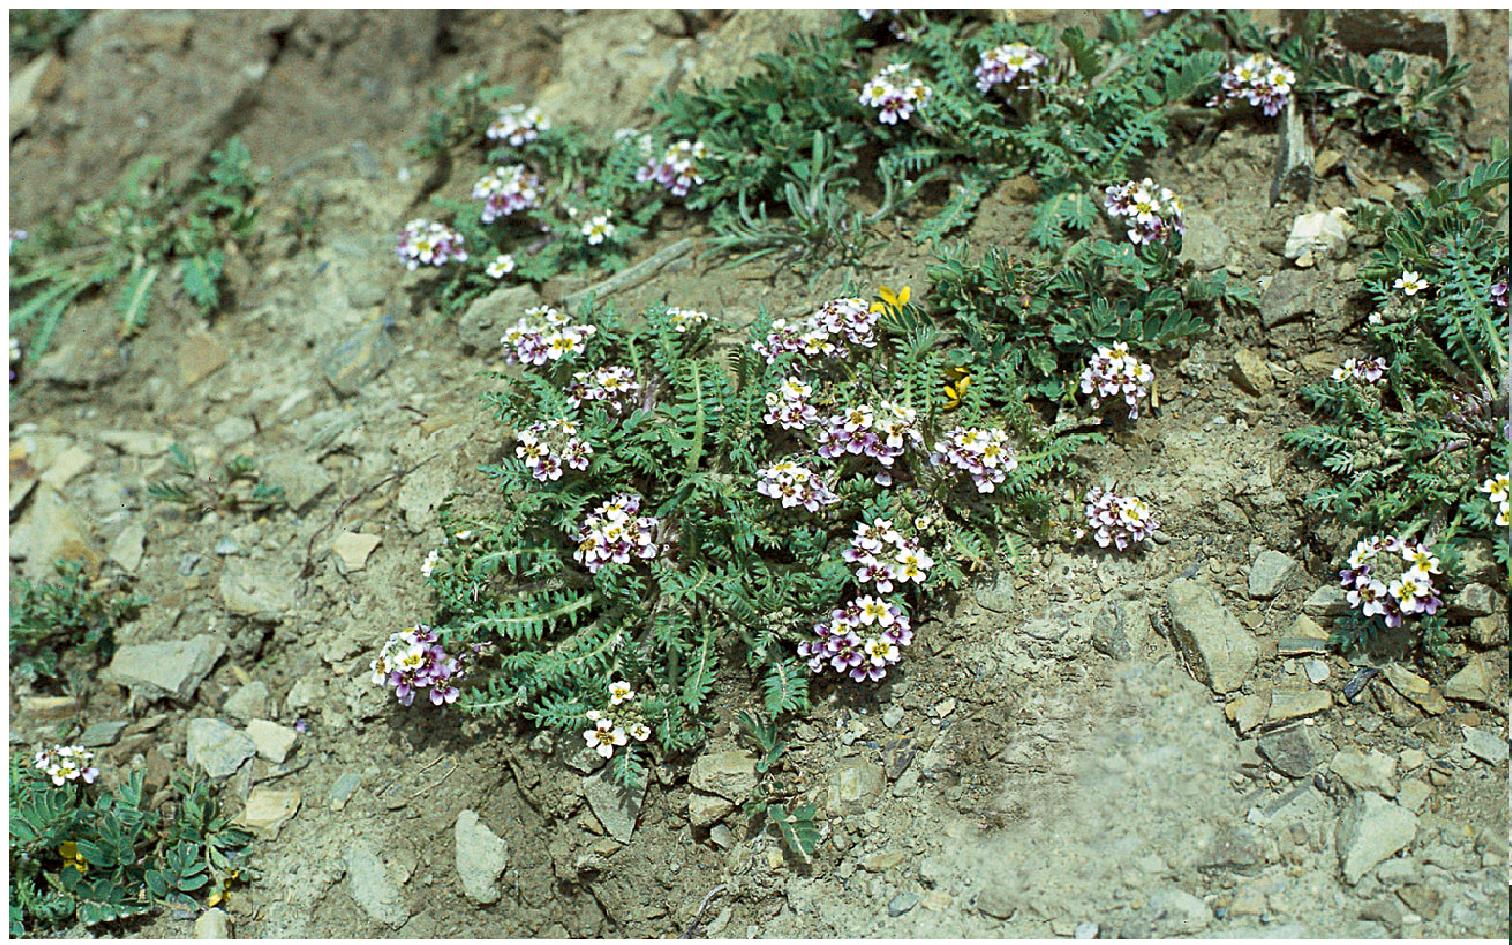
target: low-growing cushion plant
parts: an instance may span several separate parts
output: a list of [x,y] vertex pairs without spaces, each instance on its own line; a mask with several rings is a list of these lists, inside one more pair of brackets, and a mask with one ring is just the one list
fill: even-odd
[[202,899],[218,903],[243,868],[250,835],[228,825],[207,782],[182,775],[170,785],[172,805],[151,806],[144,794],[142,773],[135,772],[109,791],[69,771],[51,777],[13,751],[9,772],[9,925],[12,936],[36,936],[65,930],[77,923],[92,928],[166,908],[196,910]]
[[[1429,593],[1459,582],[1458,558],[1469,540],[1489,543],[1505,577],[1509,562],[1507,509],[1509,454],[1507,318],[1508,237],[1505,228],[1509,162],[1504,141],[1491,161],[1474,168],[1466,178],[1439,183],[1427,195],[1384,221],[1382,246],[1359,273],[1375,309],[1364,324],[1364,347],[1329,379],[1306,387],[1302,393],[1322,422],[1289,433],[1286,440],[1317,462],[1328,474],[1328,481],[1307,497],[1307,507],[1335,518],[1367,544],[1428,545],[1442,561],[1430,574],[1444,576],[1419,582]],[[1354,612],[1338,622],[1338,636],[1354,645],[1401,623],[1395,611],[1403,596],[1375,577],[1357,575],[1361,559],[1377,552],[1366,548],[1345,563]],[[1446,640],[1445,621],[1434,605],[1424,611],[1407,604],[1415,637],[1431,652]]]
[[12,583],[9,605],[10,630],[9,643],[11,680],[23,682],[37,682],[51,686],[60,683],[60,659],[70,653],[83,657],[84,665],[77,670],[84,676],[109,659],[114,651],[114,630],[148,603],[147,597],[108,587],[96,588],[84,571],[83,562],[62,560],[55,563],[56,580],[42,581],[19,579]]
[[[485,514],[451,515],[448,541],[425,565],[441,604],[429,656],[415,656],[436,701],[452,701],[458,668],[478,682],[459,694],[466,710],[524,718],[606,750],[622,780],[638,780],[643,744],[674,753],[700,744],[712,723],[707,702],[717,672],[738,668],[759,680],[768,717],[806,708],[814,671],[865,681],[884,678],[942,599],[973,572],[1009,563],[1018,537],[1041,533],[1052,502],[1047,482],[1086,435],[1062,435],[1039,421],[1012,366],[948,340],[891,292],[893,303],[848,297],[830,301],[802,320],[759,320],[745,340],[720,335],[700,313],[657,307],[630,318],[611,309],[528,317],[571,339],[519,337],[520,365],[498,375],[503,388],[489,399],[511,439],[510,455],[485,470],[496,482],[500,500]],[[374,678],[406,692],[415,679],[402,662],[418,643],[407,637],[380,656]],[[974,382],[951,391],[950,371],[966,371]],[[533,363],[532,351],[565,349],[570,353]]]

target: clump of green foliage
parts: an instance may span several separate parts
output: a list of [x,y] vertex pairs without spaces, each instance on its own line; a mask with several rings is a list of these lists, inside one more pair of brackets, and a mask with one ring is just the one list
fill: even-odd
[[93,664],[109,660],[114,650],[113,631],[148,604],[146,596],[94,589],[80,562],[63,560],[56,562],[57,581],[36,582],[22,578],[12,582],[9,606],[10,626],[9,646],[12,680],[27,682],[57,682],[60,657],[68,651],[83,656]]
[[33,936],[68,928],[74,921],[91,928],[164,909],[196,910],[198,897],[221,898],[243,865],[251,837],[224,818],[208,783],[181,774],[172,784],[170,805],[149,806],[144,798],[142,773],[136,772],[111,791],[70,782],[57,786],[13,752],[10,767],[9,809],[10,935]]
[[222,464],[216,476],[201,476],[195,458],[179,444],[175,443],[169,449],[170,459],[174,472],[170,478],[150,483],[146,492],[156,500],[177,504],[201,512],[216,510],[254,513],[279,507],[286,504],[282,487],[263,482],[252,458],[239,455]]
[[[429,119],[426,132],[409,144],[415,156],[444,162],[454,179],[470,184],[498,167],[523,164],[539,177],[543,192],[538,205],[487,224],[481,222],[479,202],[435,197],[432,203],[449,214],[452,226],[465,238],[470,262],[449,268],[439,292],[442,313],[456,315],[475,299],[495,289],[499,283],[484,272],[498,254],[513,255],[517,266],[511,278],[542,283],[563,272],[616,271],[628,265],[632,243],[643,236],[664,205],[661,189],[636,177],[653,147],[650,136],[620,134],[605,142],[581,128],[556,123],[519,147],[490,143],[485,130],[511,96],[510,87],[490,85],[474,74],[437,96],[438,106]],[[596,245],[586,242],[581,227],[588,218],[608,212],[615,229],[611,237]]]
[[1336,122],[1346,122],[1367,136],[1406,140],[1424,154],[1435,154],[1453,160],[1462,152],[1451,127],[1457,100],[1470,71],[1469,63],[1452,57],[1445,63],[1385,49],[1366,56],[1346,49],[1338,42],[1332,23],[1336,14],[1315,9],[1297,21],[1295,32],[1284,38],[1268,35],[1239,10],[1224,12],[1224,24],[1240,49],[1269,52],[1296,72],[1295,95]]
[[1134,349],[1152,352],[1170,350],[1211,329],[1215,316],[1226,307],[1255,302],[1249,288],[1229,281],[1224,270],[1201,276],[1179,261],[1180,236],[1173,236],[1170,242],[1141,246],[1099,238],[1082,238],[1068,248],[1060,262],[1039,253],[1024,257],[992,246],[975,263],[965,242],[946,247],[929,275],[934,282],[933,303],[970,347],[987,353],[989,361],[1007,363],[1025,379],[1030,393],[1051,398],[1069,398],[1075,390],[1071,371],[1096,346],[1124,340]]
[[29,60],[50,49],[58,47],[64,39],[82,24],[89,11],[65,9],[34,9],[30,10],[11,10],[9,16],[9,37],[11,57],[20,60]]
[[28,239],[13,243],[10,259],[11,336],[26,338],[29,361],[41,359],[68,310],[93,293],[113,293],[123,335],[141,329],[170,277],[201,315],[209,316],[220,306],[227,244],[244,244],[252,234],[256,218],[255,194],[258,181],[247,148],[235,137],[210,157],[208,169],[179,193],[168,193],[162,180],[163,161],[150,156],[135,162],[109,196],[80,206],[65,222],[48,221],[32,229]]
[[[1044,534],[1052,504],[1051,483],[1086,437],[1046,428],[1031,408],[1013,367],[929,326],[925,314],[906,305],[891,308],[876,348],[855,347],[846,361],[806,365],[789,352],[768,363],[752,349],[772,326],[763,316],[745,343],[721,340],[708,325],[680,326],[660,307],[626,318],[609,308],[575,317],[596,326],[583,358],[496,375],[503,387],[488,398],[507,431],[518,432],[541,420],[571,418],[593,451],[590,468],[541,482],[514,456],[484,468],[505,500],[500,510],[448,520],[447,530],[467,537],[447,544],[430,576],[441,606],[434,626],[450,652],[481,643],[497,652],[496,664],[470,673],[484,681],[460,697],[465,710],[514,717],[581,738],[610,678],[632,681],[657,746],[672,754],[701,744],[712,722],[707,701],[717,672],[736,667],[758,678],[767,717],[807,709],[810,671],[796,656],[796,644],[846,600],[857,579],[841,557],[858,522],[886,519],[905,524],[936,561],[925,588],[886,595],[919,620],[971,574],[1011,562],[1018,537]],[[812,514],[756,492],[762,469],[791,456],[812,457],[805,441],[762,422],[768,396],[792,373],[811,378],[818,415],[838,413],[853,404],[887,401],[916,410],[921,445],[898,461],[890,488],[879,483],[861,459],[805,460],[834,481],[835,502]],[[592,574],[573,560],[578,526],[595,506],[619,492],[643,496],[642,513],[660,520],[662,551],[648,564],[608,565]],[[988,495],[927,460],[931,443],[956,426],[1003,428],[1018,446],[1018,466]],[[563,390],[575,370],[628,366],[641,384],[642,396],[620,415],[593,400],[571,407]],[[642,748],[632,742],[614,754],[615,774],[625,782],[639,780]],[[946,390],[952,370],[971,374],[970,387]]]
[[[1473,169],[1464,179],[1439,183],[1425,197],[1385,220],[1382,246],[1360,272],[1377,310],[1364,329],[1369,354],[1385,356],[1388,368],[1382,382],[1367,386],[1344,379],[1309,385],[1302,394],[1322,422],[1288,433],[1286,440],[1328,472],[1329,481],[1306,497],[1307,508],[1330,515],[1360,536],[1379,533],[1430,538],[1450,569],[1467,539],[1488,540],[1503,568],[1509,567],[1508,529],[1495,524],[1496,509],[1478,486],[1512,466],[1507,415],[1507,315],[1494,304],[1490,286],[1507,277],[1509,239],[1504,227],[1509,164],[1504,141],[1492,160]],[[1406,270],[1420,273],[1430,286],[1409,299],[1392,284]],[[1346,637],[1353,642],[1368,636],[1373,624],[1346,621]]]
[[[1167,143],[1170,112],[1215,83],[1223,60],[1221,35],[1197,16],[1179,15],[1150,34],[1130,11],[1109,13],[1097,38],[1080,30],[981,21],[958,13],[922,13],[904,41],[879,47],[862,23],[850,19],[818,36],[791,38],[788,53],[759,56],[760,72],[718,89],[701,84],[655,103],[671,135],[704,139],[714,156],[714,178],[689,199],[690,208],[710,207],[719,245],[742,258],[781,245],[791,260],[804,267],[855,265],[859,253],[835,250],[833,232],[811,222],[852,220],[868,198],[877,204],[866,223],[898,215],[924,187],[949,188],[949,197],[914,232],[920,242],[945,236],[970,222],[981,200],[999,183],[1027,172],[1034,176],[1043,190],[1031,236],[1044,247],[1061,247],[1068,231],[1088,230],[1101,213],[1096,188],[1125,179],[1153,151]],[[903,62],[934,91],[929,103],[906,121],[888,127],[857,100],[856,90],[878,66]],[[973,72],[983,51],[1004,43],[1028,43],[1051,58],[1033,87],[1004,96],[979,92]],[[882,192],[869,195],[862,181],[875,181]]]

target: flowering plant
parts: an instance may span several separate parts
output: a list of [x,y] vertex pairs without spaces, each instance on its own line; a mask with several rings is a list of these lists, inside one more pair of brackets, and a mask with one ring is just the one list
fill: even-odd
[[1091,405],[1094,410],[1100,406],[1102,400],[1122,396],[1129,409],[1129,419],[1138,419],[1140,402],[1148,397],[1150,387],[1154,379],[1153,369],[1132,354],[1127,343],[1118,341],[1111,347],[1099,347],[1082,372],[1080,387],[1082,392],[1091,394]]
[[529,309],[503,336],[504,357],[507,362],[538,366],[557,361],[582,353],[596,329],[591,325],[575,324],[569,317],[552,306],[540,306]]
[[1025,88],[1033,83],[1040,68],[1048,62],[1047,58],[1032,46],[1022,43],[1011,43],[997,46],[981,53],[980,62],[975,71],[978,90],[985,93],[1000,84],[1015,83],[1022,75],[1023,81],[1016,87]]
[[878,120],[885,125],[895,125],[900,121],[908,121],[915,111],[924,109],[929,103],[933,95],[933,89],[917,77],[910,74],[910,66],[906,63],[895,63],[884,68],[875,75],[862,87],[859,102],[878,110]]
[[1340,571],[1339,578],[1350,606],[1366,618],[1379,617],[1386,628],[1400,627],[1405,618],[1420,614],[1431,615],[1437,612],[1442,602],[1433,583],[1435,576],[1441,573],[1439,560],[1426,545],[1392,536],[1375,536],[1358,542],[1348,559],[1348,567]]
[[[502,373],[494,408],[519,441],[518,454],[486,470],[512,498],[507,507],[449,514],[447,530],[471,536],[442,545],[421,569],[438,594],[437,634],[453,645],[493,644],[499,656],[470,664],[457,704],[469,711],[524,715],[609,757],[616,778],[637,780],[647,751],[676,751],[698,743],[707,732],[709,686],[731,651],[761,680],[765,713],[772,718],[808,705],[809,676],[815,671],[865,683],[893,676],[933,595],[1007,552],[1008,531],[1023,528],[1050,507],[1034,482],[1065,463],[1070,446],[1040,429],[1011,373],[906,329],[909,293],[892,293],[897,319],[884,320],[887,307],[852,295],[832,300],[790,326],[802,344],[782,343],[782,326],[760,319],[739,349],[717,347],[707,319],[677,308],[652,308],[633,322],[608,309],[576,314],[570,324],[593,331],[573,364],[531,357],[531,371]],[[943,382],[948,367],[968,371],[977,380],[950,404]],[[584,443],[574,465],[567,440]],[[961,473],[972,475],[974,487],[958,488]],[[933,462],[924,444],[940,444]]]
[[[1336,635],[1348,645],[1361,645],[1381,631],[1408,629],[1429,654],[1440,654],[1447,638],[1446,618],[1435,603],[1445,580],[1430,570],[1431,580],[1408,580],[1408,600],[1390,590],[1407,573],[1390,557],[1409,547],[1403,536],[1429,536],[1446,575],[1453,578],[1455,563],[1474,543],[1491,552],[1503,577],[1512,571],[1503,490],[1496,487],[1512,466],[1512,426],[1506,418],[1504,378],[1508,370],[1505,325],[1489,287],[1507,266],[1508,240],[1498,223],[1509,162],[1503,158],[1472,169],[1466,179],[1446,181],[1384,222],[1382,244],[1360,274],[1378,309],[1362,329],[1375,358],[1347,361],[1329,381],[1302,389],[1320,422],[1287,433],[1286,441],[1317,462],[1326,473],[1325,483],[1306,497],[1308,508],[1327,513],[1355,534],[1378,535],[1351,553],[1346,571],[1356,610],[1336,623]],[[1368,579],[1359,567],[1370,564]]]
[[434,630],[424,625],[416,625],[392,634],[376,658],[370,663],[371,679],[374,684],[393,688],[400,705],[411,706],[417,691],[427,690],[430,703],[436,706],[454,703],[460,693],[455,683],[465,676],[470,661],[484,650],[481,644],[468,647],[456,655],[449,655]]
[[1261,53],[1254,53],[1220,74],[1221,94],[1208,102],[1209,106],[1216,106],[1221,102],[1241,99],[1262,110],[1266,116],[1275,116],[1287,105],[1296,82],[1295,72],[1269,56]]
[[477,181],[472,190],[472,197],[483,202],[480,220],[486,224],[538,206],[541,200],[542,190],[539,179],[528,171],[525,166],[519,164],[506,167],[500,166]]
[[1105,209],[1109,216],[1122,221],[1129,227],[1127,234],[1130,241],[1136,245],[1165,242],[1173,232],[1179,234],[1185,231],[1181,202],[1169,188],[1157,185],[1148,177],[1141,181],[1109,186],[1105,190]]
[[33,766],[47,775],[54,785],[60,786],[71,781],[80,781],[86,784],[93,784],[100,773],[91,763],[95,754],[81,746],[58,745],[51,748],[39,750],[34,757]]
[[408,222],[399,235],[396,250],[399,261],[410,270],[414,270],[423,264],[439,268],[450,262],[462,263],[467,261],[468,255],[465,249],[465,237],[452,228],[440,223],[420,218]]
[[500,109],[497,116],[488,126],[485,133],[488,139],[505,143],[510,147],[517,148],[537,140],[541,133],[551,128],[550,121],[538,107],[512,104]]
[[1119,494],[1114,488],[1093,487],[1086,495],[1084,509],[1086,523],[1098,545],[1103,548],[1111,546],[1123,552],[1147,539],[1161,527],[1154,509],[1145,501],[1135,496]]

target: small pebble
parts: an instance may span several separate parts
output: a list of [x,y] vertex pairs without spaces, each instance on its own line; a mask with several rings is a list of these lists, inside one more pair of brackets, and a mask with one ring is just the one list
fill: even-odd
[[913,909],[919,901],[917,895],[910,893],[903,893],[894,897],[888,904],[888,912],[891,917],[900,917]]

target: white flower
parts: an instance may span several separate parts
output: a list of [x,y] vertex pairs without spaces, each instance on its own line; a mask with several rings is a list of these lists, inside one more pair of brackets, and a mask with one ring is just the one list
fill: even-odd
[[1393,288],[1402,290],[1405,295],[1410,297],[1415,295],[1420,291],[1427,289],[1429,284],[1416,270],[1403,270],[1402,274],[1393,284]]
[[651,730],[645,723],[637,722],[630,725],[628,731],[629,735],[637,741],[642,742],[646,741],[651,734]]
[[609,221],[609,214],[601,214],[593,217],[583,225],[581,232],[589,245],[598,245],[603,243],[605,239],[612,238],[616,230],[616,226]]
[[620,705],[634,698],[635,694],[631,686],[628,682],[622,680],[611,682],[608,686],[611,705]]
[[616,747],[625,745],[628,740],[626,734],[623,729],[616,727],[607,719],[601,719],[596,723],[595,727],[584,732],[585,743],[606,759],[611,757]]
[[423,576],[428,578],[434,571],[439,561],[439,551],[433,548],[428,554],[420,569]]
[[514,257],[509,254],[500,254],[488,265],[485,271],[489,277],[497,280],[514,271],[517,266]]

